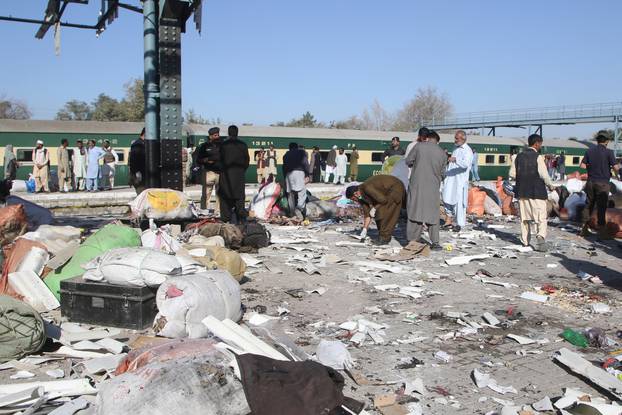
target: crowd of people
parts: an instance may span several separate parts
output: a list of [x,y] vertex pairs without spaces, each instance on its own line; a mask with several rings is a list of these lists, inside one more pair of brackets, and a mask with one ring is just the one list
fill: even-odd
[[[363,213],[363,226],[360,237],[365,238],[373,218],[380,234],[377,244],[383,245],[389,242],[398,223],[401,209],[405,206],[407,215],[406,234],[410,244],[428,243],[420,238],[427,228],[431,250],[442,250],[439,239],[441,212],[445,218],[443,228],[458,232],[465,226],[471,173],[478,180],[477,172],[473,172],[477,155],[467,143],[467,134],[461,129],[455,133],[455,146],[450,156],[439,146],[440,136],[435,132],[424,127],[419,130],[417,141],[410,144],[406,151],[399,152],[399,141],[393,143],[388,155],[404,154],[406,165],[410,168],[408,190],[398,178],[388,175],[373,176],[360,185],[354,185],[347,188],[345,197],[361,205]],[[552,178],[546,163],[547,158],[540,154],[543,143],[542,136],[533,133],[528,139],[528,147],[512,158],[509,176],[515,180],[514,195],[518,199],[521,231],[520,241],[524,247],[532,246],[536,251],[546,252],[548,190],[553,190]],[[587,150],[580,166],[588,171],[585,189],[587,196],[587,207],[584,212],[583,234],[588,235],[588,220],[596,209],[599,238],[607,239],[605,220],[609,191],[609,182],[613,172],[621,170],[612,150],[606,148],[612,137],[608,131],[599,131],[596,136],[596,144]],[[557,165],[564,165],[564,153]],[[535,225],[535,238],[532,238],[532,224]],[[560,177],[564,177],[565,169],[561,168]]]
[[[102,147],[97,146],[96,140],[88,140],[85,147],[83,140],[77,140],[74,148],[70,148],[68,139],[62,139],[60,145],[57,149],[57,180],[56,184],[59,191],[64,193],[74,191],[87,191],[91,192],[110,189],[114,187],[116,167],[119,162],[119,155],[112,147],[108,140],[103,141]],[[50,183],[51,178],[50,163],[50,154],[42,140],[37,140],[32,151],[32,161],[33,165],[32,176],[35,182],[35,193],[51,192]],[[4,155],[4,178],[12,181],[16,179],[19,165],[12,145],[6,145]]]

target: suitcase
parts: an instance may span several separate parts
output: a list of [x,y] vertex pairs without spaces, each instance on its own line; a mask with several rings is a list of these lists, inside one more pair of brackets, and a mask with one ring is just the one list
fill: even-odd
[[61,315],[72,322],[138,330],[142,330],[151,326],[158,310],[155,299],[157,288],[145,287],[131,287],[84,280],[80,276],[65,280],[60,282],[60,290]]

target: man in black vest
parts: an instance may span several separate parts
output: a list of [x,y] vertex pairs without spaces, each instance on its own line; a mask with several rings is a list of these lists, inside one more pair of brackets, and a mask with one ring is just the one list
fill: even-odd
[[532,221],[536,224],[537,233],[535,249],[542,252],[546,251],[547,215],[547,206],[546,202],[548,198],[547,187],[551,188],[552,184],[545,165],[544,159],[540,152],[543,142],[542,136],[533,133],[528,139],[529,148],[517,155],[510,168],[510,177],[516,179],[515,192],[518,199],[521,219],[521,241],[524,247],[530,245],[530,225]]

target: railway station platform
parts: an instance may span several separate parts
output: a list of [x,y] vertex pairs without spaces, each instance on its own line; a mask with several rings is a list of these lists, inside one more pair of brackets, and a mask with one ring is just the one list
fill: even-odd
[[[135,189],[125,186],[111,190],[94,192],[44,193],[40,194],[26,193],[12,193],[18,196],[49,209],[57,215],[64,216],[92,216],[97,215],[114,216],[123,215],[129,212],[129,204],[136,196]],[[329,198],[337,195],[342,185],[315,183],[306,186],[314,196],[321,198]],[[184,192],[190,199],[198,204],[201,197],[201,185],[193,185],[185,188]],[[246,197],[248,201],[257,191],[259,186],[255,184],[246,184]]]

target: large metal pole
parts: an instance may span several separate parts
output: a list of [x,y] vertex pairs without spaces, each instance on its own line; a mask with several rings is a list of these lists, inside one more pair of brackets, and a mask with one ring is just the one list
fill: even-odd
[[159,57],[158,44],[158,0],[143,0],[143,6],[144,28],[144,84],[145,106],[145,141],[146,161],[145,184],[146,188],[155,188],[160,187],[160,142],[159,119],[160,106],[159,99],[159,80],[158,61]]
[[618,157],[619,147],[619,140],[621,132],[620,133],[619,122],[619,118],[621,117],[615,117],[614,141],[614,153],[615,157]]

